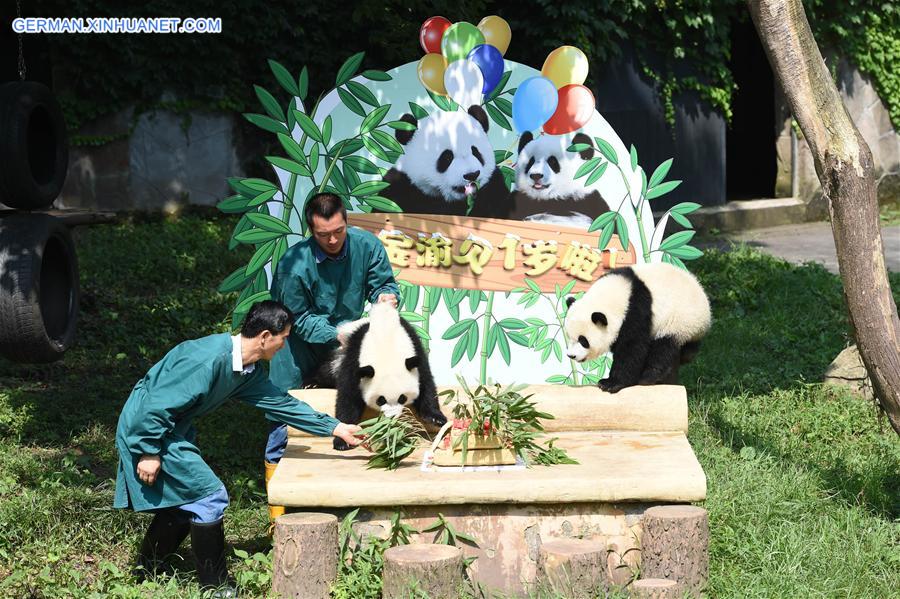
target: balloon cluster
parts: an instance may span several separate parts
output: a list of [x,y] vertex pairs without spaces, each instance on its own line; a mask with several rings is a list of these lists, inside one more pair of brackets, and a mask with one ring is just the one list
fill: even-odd
[[595,109],[595,100],[590,90],[583,85],[588,73],[588,59],[581,50],[572,46],[562,46],[552,51],[547,57],[543,65],[541,75],[524,80],[518,87],[513,99],[513,123],[519,134],[542,127],[545,134],[562,135],[579,129],[589,121]]
[[480,103],[482,94],[489,94],[498,84],[504,72],[503,56],[508,49],[511,38],[511,31],[507,22],[499,16],[488,16],[481,20],[477,27],[467,22],[452,23],[441,15],[426,19],[420,30],[420,43],[426,54],[419,60],[418,75],[423,85],[433,93],[449,97],[464,108]]

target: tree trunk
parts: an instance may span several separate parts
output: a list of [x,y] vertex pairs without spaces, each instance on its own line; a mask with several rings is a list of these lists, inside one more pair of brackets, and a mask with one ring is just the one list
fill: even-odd
[[384,551],[383,586],[383,599],[406,599],[407,597],[424,595],[433,599],[453,599],[459,596],[463,581],[463,559],[461,550],[454,546],[431,544],[412,544],[392,547]]
[[708,545],[709,539],[708,516],[705,509],[689,505],[667,505],[648,508],[644,513],[642,521],[643,531],[641,539],[641,576],[645,578],[661,578],[676,581],[678,597],[688,593],[692,597],[701,595],[708,580]]
[[636,580],[632,585],[630,591],[630,596],[634,599],[682,599],[678,592],[678,586],[675,581],[655,578]]
[[773,69],[784,91],[791,109],[812,152],[818,177],[828,202],[840,271],[851,324],[862,358],[871,379],[874,393],[895,431],[900,435],[900,320],[891,294],[884,257],[871,152],[847,113],[812,34],[800,0],[748,0],[749,10]]
[[293,513],[278,517],[275,522],[274,537],[273,590],[278,597],[286,597],[308,599],[328,599],[330,595],[330,587],[336,579],[338,566],[338,522],[335,515],[320,513]]
[[605,593],[609,586],[606,576],[606,562],[607,550],[605,544],[599,542],[580,539],[566,539],[551,539],[543,543],[540,549],[537,570],[539,587],[544,591],[542,584],[565,597],[592,597],[600,588]]

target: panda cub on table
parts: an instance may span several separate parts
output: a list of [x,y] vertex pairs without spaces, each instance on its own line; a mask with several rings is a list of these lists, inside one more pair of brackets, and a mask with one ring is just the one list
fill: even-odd
[[[534,139],[531,132],[525,132],[519,140],[515,188],[512,198],[515,217],[528,220],[569,225],[587,229],[596,217],[610,210],[599,190],[597,182],[585,187],[587,176],[575,180],[578,169],[596,154],[591,140],[584,132],[573,135],[554,135],[544,134]],[[580,152],[571,152],[567,149],[574,144],[587,144],[592,146]]]
[[[440,427],[448,421],[440,410],[435,384],[426,355],[418,336],[410,324],[400,316],[397,310],[387,303],[379,303],[372,306],[368,317],[342,325],[338,329],[339,334],[348,336],[344,346],[336,350],[330,361],[323,366],[316,379],[319,386],[336,388],[337,394],[335,417],[343,423],[359,424],[366,406],[379,411],[390,417],[398,416],[406,406],[416,410],[420,419],[429,424]],[[351,448],[342,439],[334,438],[334,449],[346,450]]]
[[570,343],[567,356],[579,362],[592,360],[609,351],[614,355],[609,377],[600,381],[598,386],[604,391],[615,393],[627,386],[673,383],[679,365],[690,361],[698,351],[700,342],[709,329],[711,321],[710,305],[704,290],[693,275],[675,266],[662,262],[615,269],[600,277],[580,299],[567,298],[568,310],[565,323],[565,331]]
[[404,211],[433,214],[466,215],[467,197],[474,194],[474,205],[470,215],[486,217],[507,217],[510,208],[509,193],[500,170],[496,167],[494,151],[487,135],[489,128],[488,116],[480,105],[473,105],[466,111],[438,111],[418,121],[412,114],[405,114],[399,119],[416,126],[416,131],[396,130],[395,137],[404,147],[404,153],[382,179],[391,185],[381,194],[399,205]]

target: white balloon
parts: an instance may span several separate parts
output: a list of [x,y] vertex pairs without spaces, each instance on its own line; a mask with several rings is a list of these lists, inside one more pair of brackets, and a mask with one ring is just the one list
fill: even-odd
[[448,96],[464,109],[466,109],[475,104],[480,104],[484,82],[482,72],[474,62],[467,59],[462,59],[450,63],[445,70],[444,83]]

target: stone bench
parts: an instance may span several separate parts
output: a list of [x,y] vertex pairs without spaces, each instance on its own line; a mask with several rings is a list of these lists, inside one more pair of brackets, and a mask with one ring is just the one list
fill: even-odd
[[[479,547],[463,547],[466,557],[478,557],[471,568],[472,579],[491,589],[520,594],[535,580],[541,540],[574,536],[606,542],[618,549],[640,546],[641,514],[653,505],[702,501],[706,495],[706,478],[686,438],[688,401],[683,386],[631,387],[611,396],[595,387],[539,385],[526,388],[539,410],[554,414],[555,419],[544,422],[547,433],[580,464],[491,472],[421,472],[422,450],[414,454],[396,471],[366,469],[366,451],[334,452],[330,438],[313,437],[292,429],[285,454],[269,484],[269,503],[340,514],[360,506],[359,518],[371,534],[387,535],[390,517],[400,508],[405,522],[420,530],[433,523],[439,512],[458,531],[478,539]],[[317,410],[334,414],[334,390],[312,389],[291,392]],[[416,542],[433,542],[435,532],[416,535]]]

